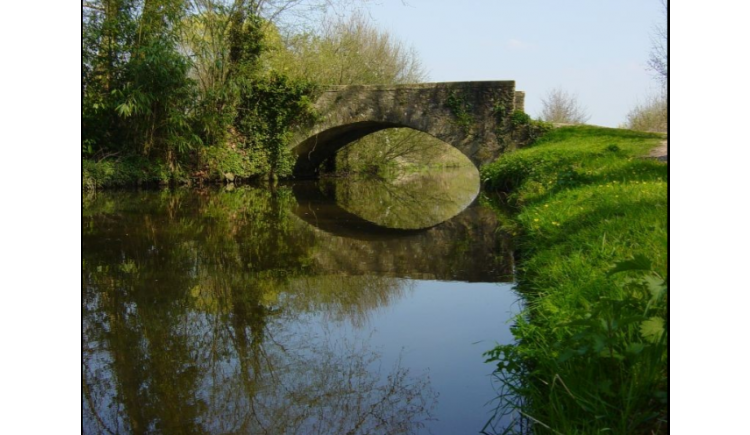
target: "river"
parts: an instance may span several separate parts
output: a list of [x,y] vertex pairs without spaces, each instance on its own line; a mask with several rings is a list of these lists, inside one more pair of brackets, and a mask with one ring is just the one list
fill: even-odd
[[283,183],[275,186],[232,186],[197,189],[101,192],[84,198],[82,226],[82,412],[84,433],[277,434],[390,434],[413,433],[454,434],[478,433],[494,412],[493,366],[484,363],[483,354],[497,343],[512,343],[509,320],[520,308],[519,296],[512,290],[513,266],[508,237],[500,232],[494,212],[476,201],[479,179],[448,173],[403,176],[394,181],[328,179],[316,182]]

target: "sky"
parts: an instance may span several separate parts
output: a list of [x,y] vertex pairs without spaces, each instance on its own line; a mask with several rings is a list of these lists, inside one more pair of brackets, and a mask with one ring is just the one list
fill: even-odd
[[417,50],[431,82],[490,80],[516,80],[516,90],[526,91],[526,112],[535,117],[541,114],[541,99],[552,89],[559,88],[576,95],[580,104],[590,115],[589,124],[616,127],[625,122],[627,113],[637,104],[658,91],[659,87],[652,73],[645,69],[651,45],[650,35],[654,26],[665,20],[659,0],[577,0],[559,1],[525,0],[521,1],[485,0],[379,0],[368,3],[367,10],[379,28],[386,30]]

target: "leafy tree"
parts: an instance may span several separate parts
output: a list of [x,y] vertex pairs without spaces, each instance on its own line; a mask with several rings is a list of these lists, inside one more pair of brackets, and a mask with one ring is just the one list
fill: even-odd
[[188,78],[189,60],[177,50],[181,20],[187,10],[184,0],[94,0],[83,5],[83,44],[82,71],[84,155],[103,156],[124,152],[136,153],[165,160],[172,167],[180,156],[199,142],[190,125],[190,103],[193,99],[193,82]]
[[413,48],[408,47],[388,33],[378,29],[362,14],[356,13],[345,19],[325,20],[320,32],[310,32],[294,35],[274,41],[266,59],[269,67],[323,85],[379,84],[417,83],[425,80],[427,76],[416,53]]
[[240,177],[289,175],[292,159],[287,151],[290,127],[313,119],[311,99],[315,83],[397,83],[421,80],[424,75],[414,54],[387,34],[380,32],[359,14],[346,21],[327,21],[322,32],[293,35],[287,25],[284,32],[279,31],[279,23],[299,13],[314,16],[323,9],[342,3],[325,0],[90,0],[83,4],[82,84],[83,104],[82,155],[96,162],[113,157],[135,162],[123,173],[138,174],[145,161],[149,173],[159,172],[158,180],[165,181],[188,168],[198,177],[217,172],[224,176],[231,172]]
[[[262,60],[267,68],[310,81],[320,85],[387,84],[417,83],[425,80],[427,76],[415,51],[388,33],[379,29],[363,14],[355,13],[345,18],[327,19],[319,31],[285,35],[274,33],[268,33],[269,50]],[[392,129],[371,134],[353,143],[341,151],[336,159],[337,170],[370,171],[381,169],[405,158],[414,160],[417,156],[435,159],[445,154],[448,145],[417,131],[406,129]]]

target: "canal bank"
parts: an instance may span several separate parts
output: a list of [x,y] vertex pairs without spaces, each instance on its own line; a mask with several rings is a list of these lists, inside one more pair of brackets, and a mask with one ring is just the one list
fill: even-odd
[[598,433],[605,430],[619,434],[668,432],[668,324],[667,301],[668,233],[668,167],[662,162],[642,158],[661,141],[662,135],[624,130],[583,126],[558,128],[528,148],[504,156],[481,170],[484,187],[496,193],[497,209],[504,211],[506,230],[516,234],[517,288],[526,300],[525,310],[515,318],[513,332],[517,344],[499,346],[487,353],[488,360],[497,366],[497,376],[506,382],[508,397],[500,397],[501,410],[511,412],[527,426],[548,429],[558,433]]

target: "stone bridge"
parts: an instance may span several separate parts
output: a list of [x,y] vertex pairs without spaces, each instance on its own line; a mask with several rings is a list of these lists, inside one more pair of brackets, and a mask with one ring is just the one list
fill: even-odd
[[510,146],[498,138],[498,127],[504,124],[515,110],[523,110],[524,93],[515,90],[515,81],[485,81],[481,82],[460,82],[395,85],[359,85],[326,87],[319,94],[314,104],[321,118],[315,125],[297,129],[291,142],[296,159],[294,176],[298,178],[317,178],[320,166],[344,146],[367,135],[383,129],[406,127],[426,133],[455,147],[477,166],[491,162]]

